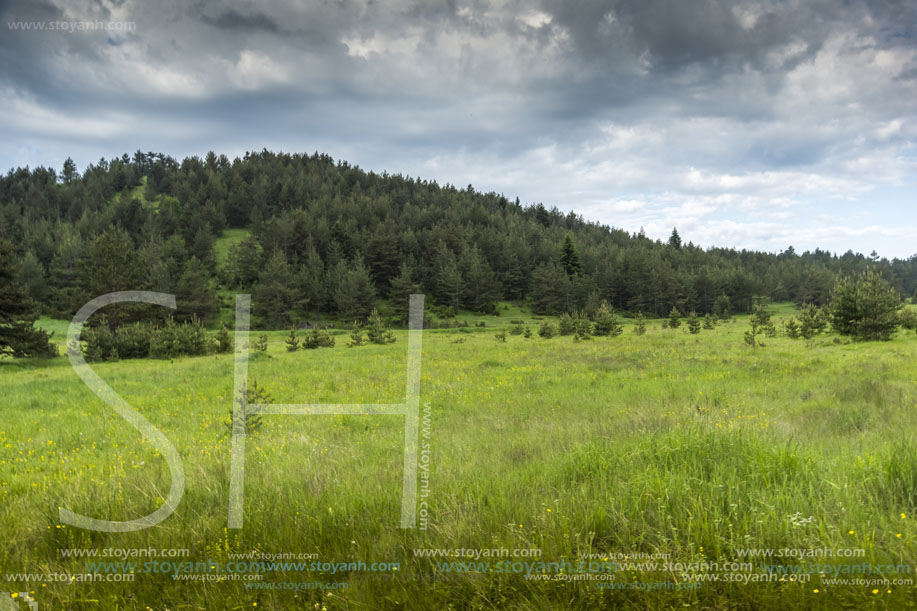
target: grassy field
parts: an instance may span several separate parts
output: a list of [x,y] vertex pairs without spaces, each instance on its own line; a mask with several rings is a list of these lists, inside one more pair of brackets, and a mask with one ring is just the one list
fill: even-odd
[[[494,329],[524,316],[535,332],[539,321],[519,310],[505,310],[500,317],[466,317],[488,326],[424,331],[421,402],[429,411],[422,431],[430,445],[427,528],[400,529],[403,420],[389,416],[264,416],[264,427],[248,439],[243,529],[227,529],[233,356],[99,363],[94,370],[168,437],[182,456],[186,492],[175,513],[156,527],[130,533],[95,532],[60,525],[58,506],[103,519],[133,519],[156,509],[170,488],[169,472],[162,457],[76,377],[67,360],[0,362],[0,443],[2,566],[8,591],[33,591],[41,609],[562,609],[633,608],[764,609],[913,608],[916,588],[898,583],[917,560],[917,334],[902,331],[889,343],[850,343],[829,333],[811,341],[770,338],[757,350],[743,345],[744,318],[693,335],[649,321],[647,335],[636,336],[629,320],[621,337],[576,342],[570,337],[508,336],[506,343],[494,339]],[[250,378],[267,387],[275,402],[380,403],[404,400],[406,331],[392,345],[349,348],[341,330],[335,348],[287,353],[280,332],[271,333],[269,350],[252,356]],[[305,554],[327,563],[398,563],[398,568],[373,571],[357,566],[336,573],[295,569],[261,571],[261,580],[190,581],[136,569],[132,582],[117,582],[125,568],[87,568],[87,559],[63,557],[67,549],[189,549],[184,561],[228,563],[239,553]],[[416,551],[437,548],[540,550],[538,557],[429,558]],[[831,550],[828,557],[743,558],[743,549]],[[38,574],[104,572],[108,581],[65,583]],[[846,574],[855,566],[897,566],[884,575]],[[347,589],[319,590],[285,584],[347,582]],[[16,573],[34,573],[26,582],[9,582]],[[843,586],[832,579],[864,579]]]

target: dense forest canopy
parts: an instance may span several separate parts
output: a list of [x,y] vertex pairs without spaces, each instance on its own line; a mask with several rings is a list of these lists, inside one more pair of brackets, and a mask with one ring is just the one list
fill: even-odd
[[[525,205],[502,196],[404,176],[372,173],[325,155],[253,153],[232,160],[213,153],[178,161],[166,155],[140,152],[96,163],[80,172],[69,158],[61,170],[18,168],[0,179],[0,232],[14,246],[18,279],[46,315],[69,317],[90,298],[110,291],[145,289],[177,294],[179,317],[212,318],[219,308],[218,289],[253,292],[253,311],[263,326],[280,326],[317,312],[348,320],[362,318],[382,299],[389,315],[403,317],[409,293],[421,290],[440,305],[486,312],[500,299],[525,300],[540,314],[582,309],[593,310],[604,300],[619,309],[663,317],[674,307],[704,314],[726,306],[734,312],[750,311],[755,296],[800,303],[825,304],[838,276],[873,268],[882,273],[903,296],[912,296],[917,288],[917,257],[889,260],[848,252],[841,257],[824,251],[797,253],[791,247],[780,254],[696,246],[676,232],[664,243],[539,205]],[[221,261],[214,250],[221,235],[233,228],[251,231],[235,243]]]

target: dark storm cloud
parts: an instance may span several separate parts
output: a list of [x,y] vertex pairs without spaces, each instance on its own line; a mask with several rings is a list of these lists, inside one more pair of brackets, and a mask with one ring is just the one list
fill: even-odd
[[[770,214],[775,208],[805,204],[820,194],[864,193],[880,184],[900,184],[913,177],[917,3],[816,0],[608,0],[472,0],[386,1],[328,0],[265,4],[245,0],[149,3],[135,0],[17,1],[0,5],[1,21],[99,20],[137,24],[128,31],[41,32],[7,29],[0,38],[0,96],[9,110],[0,122],[5,166],[21,161],[58,165],[69,154],[84,162],[139,147],[179,155],[216,150],[239,154],[247,149],[324,150],[367,166],[465,184],[470,180],[560,205],[593,210],[608,222],[624,222],[614,214],[640,209],[639,223],[652,224],[655,213],[700,221],[733,209]],[[731,225],[709,221],[704,230],[736,231]]]
[[219,14],[216,18],[203,15],[201,17],[203,21],[221,29],[234,30],[258,30],[273,33],[279,33],[280,29],[276,22],[262,12],[256,12],[250,15],[245,15],[235,10],[230,10]]

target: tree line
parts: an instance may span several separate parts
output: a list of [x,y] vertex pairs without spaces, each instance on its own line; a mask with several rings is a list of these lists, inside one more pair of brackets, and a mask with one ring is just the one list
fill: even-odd
[[[59,172],[52,168],[16,168],[0,178],[0,238],[9,245],[5,271],[38,312],[67,319],[90,298],[112,291],[144,289],[177,294],[176,320],[212,320],[220,307],[219,289],[252,292],[255,321],[263,327],[283,328],[319,313],[349,321],[366,319],[375,306],[394,319],[407,319],[407,294],[424,291],[440,307],[491,313],[499,299],[526,301],[536,313],[595,312],[603,302],[613,309],[663,317],[674,308],[702,316],[726,308],[734,313],[751,311],[756,297],[816,305],[827,303],[837,278],[870,269],[882,274],[900,295],[913,296],[917,287],[917,257],[890,260],[848,252],[841,256],[819,250],[796,253],[792,246],[779,254],[722,248],[700,248],[673,231],[667,242],[589,221],[577,214],[475,190],[397,174],[370,172],[323,154],[286,154],[264,151],[233,159],[211,153],[178,161],[164,154],[138,152],[89,165],[81,172],[69,158]],[[125,306],[106,313],[111,326],[166,314]],[[226,228],[250,231],[220,259],[215,247]]]

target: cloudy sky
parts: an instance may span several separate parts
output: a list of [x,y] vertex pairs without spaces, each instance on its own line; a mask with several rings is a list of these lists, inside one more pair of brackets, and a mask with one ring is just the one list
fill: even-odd
[[[159,151],[178,157],[215,151],[232,157],[248,150],[321,151],[370,169],[419,176],[573,210],[591,219],[664,239],[675,225],[684,238],[699,244],[771,250],[823,248],[904,257],[917,253],[917,39],[917,3],[911,1],[769,0],[737,3],[725,0],[428,0],[315,0],[255,1],[23,0],[0,2],[0,167],[60,165],[70,155],[79,166],[136,149]],[[88,30],[85,21],[104,23],[105,29]]]

